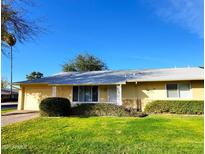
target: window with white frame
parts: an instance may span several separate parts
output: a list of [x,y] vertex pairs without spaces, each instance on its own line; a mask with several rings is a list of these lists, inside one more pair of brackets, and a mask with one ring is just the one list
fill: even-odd
[[76,102],[97,102],[98,100],[98,86],[73,86],[73,101]]
[[166,85],[167,93],[167,97],[170,98],[191,98],[191,87],[189,83],[181,83],[179,84],[168,84]]

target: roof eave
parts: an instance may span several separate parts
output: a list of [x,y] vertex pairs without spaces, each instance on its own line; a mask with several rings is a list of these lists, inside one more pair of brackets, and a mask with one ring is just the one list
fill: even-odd
[[64,86],[76,86],[80,85],[84,86],[95,85],[113,85],[126,84],[126,82],[118,82],[116,83],[91,83],[77,84],[56,84],[42,83],[18,83],[18,85],[46,85],[57,86],[61,86],[59,85]]
[[157,82],[170,81],[196,81],[205,80],[202,78],[198,79],[163,79],[159,80],[161,79],[157,80],[129,80],[126,82]]
[[37,85],[42,84],[49,84],[45,82],[39,83],[27,83],[17,82],[12,84],[17,85],[29,85],[27,84],[32,85],[36,85],[39,84]]

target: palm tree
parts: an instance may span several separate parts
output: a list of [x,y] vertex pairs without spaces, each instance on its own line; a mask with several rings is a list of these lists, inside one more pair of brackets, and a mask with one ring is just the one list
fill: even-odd
[[10,83],[11,81],[10,86],[10,95],[11,93],[10,97],[12,100],[12,59],[13,61],[12,52],[12,48],[16,43],[16,38],[14,37],[15,36],[9,33],[8,32],[5,38],[4,38],[6,43],[10,46]]

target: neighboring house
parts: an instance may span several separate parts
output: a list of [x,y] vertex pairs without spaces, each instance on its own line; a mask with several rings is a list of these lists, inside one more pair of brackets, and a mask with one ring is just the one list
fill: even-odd
[[13,89],[12,91],[12,95],[11,97],[10,89],[1,89],[1,102],[16,101],[18,100],[18,90],[17,89]]
[[20,85],[18,108],[20,110],[39,110],[39,104],[41,100],[47,97],[63,97],[67,98],[71,101],[72,105],[80,103],[111,103],[124,106],[130,108],[144,109],[145,105],[149,102],[156,100],[204,100],[204,69],[196,67],[191,68],[187,68],[178,68],[158,69],[136,70],[96,71],[80,73],[78,72],[68,72],[57,74],[52,76],[34,80],[18,82],[16,84]]

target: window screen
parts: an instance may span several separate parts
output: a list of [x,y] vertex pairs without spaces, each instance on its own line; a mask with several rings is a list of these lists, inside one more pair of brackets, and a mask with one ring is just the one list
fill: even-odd
[[92,87],[88,86],[87,86],[85,87],[84,88],[84,101],[87,102],[92,102],[92,98],[91,100],[92,96],[91,93],[92,95],[91,89],[92,91]]
[[84,101],[84,97],[85,93],[84,90],[85,88],[81,86],[79,88],[79,101],[82,102]]
[[167,97],[173,97],[171,98],[175,97],[179,97],[179,94],[177,88],[177,84],[167,84]]

